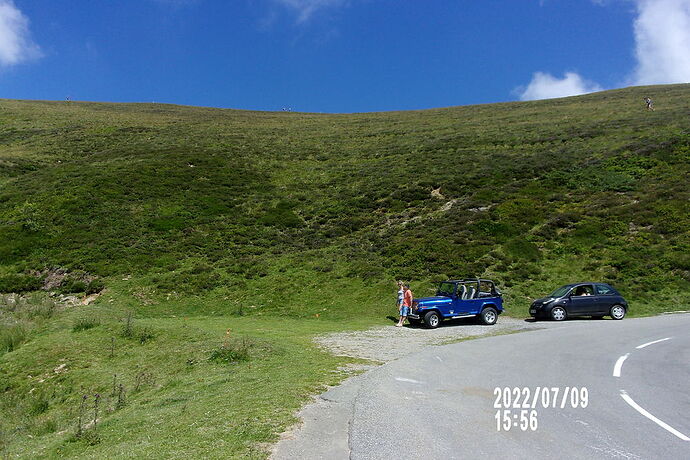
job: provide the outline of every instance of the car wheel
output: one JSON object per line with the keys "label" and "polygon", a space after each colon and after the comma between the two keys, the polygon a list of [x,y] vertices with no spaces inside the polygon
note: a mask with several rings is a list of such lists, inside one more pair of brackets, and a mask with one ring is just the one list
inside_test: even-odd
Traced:
{"label": "car wheel", "polygon": [[488,307],[481,311],[480,317],[482,321],[485,325],[493,325],[497,322],[498,314],[496,310],[492,307]]}
{"label": "car wheel", "polygon": [[441,319],[438,313],[431,311],[433,312],[428,312],[424,317],[424,323],[430,328],[434,328],[438,327],[441,321]]}
{"label": "car wheel", "polygon": [[564,308],[559,306],[555,306],[551,311],[551,318],[555,321],[562,321],[566,319],[567,315],[567,314]]}
{"label": "car wheel", "polygon": [[620,320],[624,318],[626,314],[626,312],[625,308],[621,305],[615,305],[611,308],[610,312],[610,316],[615,320]]}

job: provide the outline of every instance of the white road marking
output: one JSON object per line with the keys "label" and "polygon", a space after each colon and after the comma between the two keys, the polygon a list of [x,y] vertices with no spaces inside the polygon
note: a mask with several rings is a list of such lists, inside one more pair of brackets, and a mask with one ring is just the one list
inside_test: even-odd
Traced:
{"label": "white road marking", "polygon": [[627,359],[630,354],[631,353],[627,353],[619,358],[616,363],[614,367],[613,374],[614,377],[620,377],[621,373],[621,369],[624,361]]}
{"label": "white road marking", "polygon": [[669,340],[671,339],[671,337],[667,337],[667,338],[660,339],[655,341],[653,341],[637,346],[636,349],[641,349],[653,344]]}
{"label": "white road marking", "polygon": [[439,362],[443,362],[441,358],[439,356],[435,356],[435,357]]}
{"label": "white road marking", "polygon": [[422,384],[423,382],[407,378],[399,377],[395,377],[395,380],[402,382],[405,382],[418,384]]}
{"label": "white road marking", "polygon": [[624,390],[621,390],[621,396],[627,403],[641,414],[684,441],[690,441],[690,438],[654,416],[641,407],[636,403],[632,399]]}

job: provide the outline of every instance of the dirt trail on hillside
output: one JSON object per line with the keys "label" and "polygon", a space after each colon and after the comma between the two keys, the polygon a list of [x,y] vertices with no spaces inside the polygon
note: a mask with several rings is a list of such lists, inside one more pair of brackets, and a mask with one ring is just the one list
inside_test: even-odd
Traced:
{"label": "dirt trail on hillside", "polygon": [[537,323],[509,317],[501,316],[496,324],[492,326],[481,325],[474,319],[455,320],[444,322],[438,329],[429,329],[419,326],[407,326],[399,328],[392,325],[361,331],[334,333],[316,337],[315,342],[321,347],[338,356],[345,356],[381,362],[388,362],[418,351],[429,346],[446,344],[469,338],[542,328]]}

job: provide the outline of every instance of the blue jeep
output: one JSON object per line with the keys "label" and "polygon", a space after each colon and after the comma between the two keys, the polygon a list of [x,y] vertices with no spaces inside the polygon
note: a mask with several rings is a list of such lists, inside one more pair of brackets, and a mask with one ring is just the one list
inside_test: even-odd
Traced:
{"label": "blue jeep", "polygon": [[451,280],[440,283],[435,296],[416,299],[412,312],[408,317],[411,324],[419,324],[423,322],[429,328],[437,328],[443,319],[449,319],[473,317],[479,318],[484,324],[491,325],[495,324],[499,314],[504,311],[501,293],[491,280],[472,278],[474,279]]}

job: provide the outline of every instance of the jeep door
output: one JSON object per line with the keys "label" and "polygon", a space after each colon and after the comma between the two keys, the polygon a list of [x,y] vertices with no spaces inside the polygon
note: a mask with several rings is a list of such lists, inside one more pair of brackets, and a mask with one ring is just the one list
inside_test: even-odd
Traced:
{"label": "jeep door", "polygon": [[456,310],[457,287],[454,283],[446,282],[442,282],[439,286],[437,292],[437,296],[449,297],[451,300],[451,302],[438,304],[436,307],[439,311],[441,315],[445,317],[454,315],[453,311]]}
{"label": "jeep door", "polygon": [[456,284],[455,289],[452,296],[452,302],[449,304],[447,304],[447,307],[442,313],[444,316],[451,317],[459,315],[462,310],[462,306],[463,286],[460,284]]}
{"label": "jeep door", "polygon": [[456,303],[454,315],[462,315],[477,314],[481,311],[481,307],[484,303],[484,299],[476,298],[479,292],[479,287],[475,281],[458,285],[458,294],[455,298],[455,303]]}

